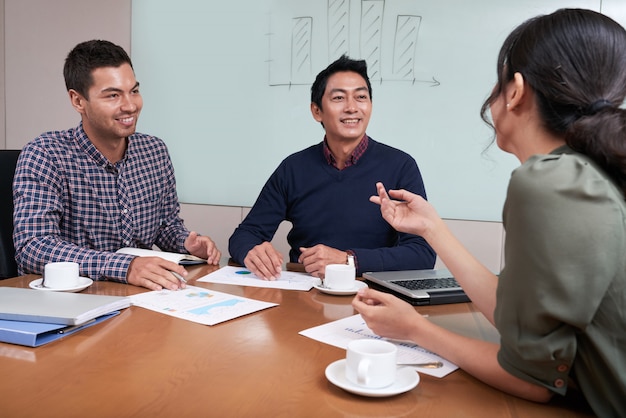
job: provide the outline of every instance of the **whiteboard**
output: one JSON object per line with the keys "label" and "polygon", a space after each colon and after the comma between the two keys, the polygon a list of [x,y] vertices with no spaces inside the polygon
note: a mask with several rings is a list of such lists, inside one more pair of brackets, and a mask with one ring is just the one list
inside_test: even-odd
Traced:
{"label": "whiteboard", "polygon": [[497,52],[508,33],[525,19],[563,7],[583,7],[605,12],[622,23],[626,22],[624,1],[554,0],[484,0],[469,2],[465,0],[249,0],[227,1],[197,0],[132,0],[132,57],[145,103],[137,130],[161,137],[169,147],[176,173],[179,198],[184,203],[251,207],[268,177],[286,156],[322,140],[325,131],[310,114],[310,87],[317,73],[344,53],[355,59],[367,59],[373,92],[373,112],[367,133],[376,140],[404,150],[414,157],[423,175],[428,197],[443,218],[453,219],[499,221],[511,171],[520,164],[516,158],[499,150],[493,142],[493,131],[479,118],[480,107],[495,83]]}

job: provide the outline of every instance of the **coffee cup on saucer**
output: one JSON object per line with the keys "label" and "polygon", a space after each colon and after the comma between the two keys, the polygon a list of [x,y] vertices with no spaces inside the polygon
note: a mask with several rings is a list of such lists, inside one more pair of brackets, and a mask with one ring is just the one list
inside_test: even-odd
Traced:
{"label": "coffee cup on saucer", "polygon": [[372,339],[358,339],[350,342],[347,346],[345,372],[347,380],[354,384],[364,388],[374,389],[386,387],[392,385],[396,378],[396,369],[397,347],[393,344],[387,341]]}
{"label": "coffee cup on saucer", "polygon": [[324,281],[323,283],[325,287],[334,290],[350,290],[355,288],[356,284],[356,273],[354,265],[342,264],[330,264],[325,267]]}
{"label": "coffee cup on saucer", "polygon": [[67,289],[75,287],[80,284],[79,269],[78,263],[72,262],[53,262],[45,265],[42,283],[43,286],[50,289]]}

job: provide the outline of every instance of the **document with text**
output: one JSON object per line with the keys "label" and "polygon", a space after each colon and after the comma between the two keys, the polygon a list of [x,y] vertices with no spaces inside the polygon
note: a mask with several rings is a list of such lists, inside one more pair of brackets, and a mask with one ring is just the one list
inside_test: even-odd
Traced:
{"label": "document with text", "polygon": [[[376,334],[369,328],[359,314],[301,331],[299,334],[330,345],[345,349],[352,340],[369,338],[374,339],[384,339]],[[438,368],[415,368],[420,373],[426,374],[437,377],[443,377],[458,369],[458,366],[423,348],[415,344],[410,342],[385,339],[385,340],[397,345],[398,351],[397,362],[399,366],[420,363],[439,361],[443,362],[443,366]]]}

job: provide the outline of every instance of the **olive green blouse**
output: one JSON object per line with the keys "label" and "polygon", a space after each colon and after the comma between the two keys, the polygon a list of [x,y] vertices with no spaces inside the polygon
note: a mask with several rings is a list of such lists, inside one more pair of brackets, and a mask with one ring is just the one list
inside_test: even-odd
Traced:
{"label": "olive green blouse", "polygon": [[623,195],[612,180],[588,158],[563,146],[550,154],[533,156],[512,173],[503,213],[505,232],[505,267],[500,275],[495,313],[495,323],[501,335],[501,348],[497,357],[503,368],[517,377],[546,387],[559,394],[564,394],[572,378],[578,385],[596,414],[600,416],[615,416],[626,411],[626,277],[626,206]]}

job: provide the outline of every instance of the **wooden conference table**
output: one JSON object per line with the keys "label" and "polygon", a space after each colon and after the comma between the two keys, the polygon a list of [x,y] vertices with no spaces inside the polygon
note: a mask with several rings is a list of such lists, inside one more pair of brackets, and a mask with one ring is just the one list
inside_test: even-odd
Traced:
{"label": "wooden conference table", "polygon": [[[114,318],[58,341],[36,348],[0,343],[0,416],[8,418],[21,417],[360,417],[536,417],[540,416],[577,417],[588,416],[574,399],[558,399],[547,405],[537,404],[506,395],[476,380],[460,369],[441,379],[422,374],[419,385],[407,393],[385,398],[363,397],[346,392],[330,383],[324,375],[328,364],[345,357],[346,351],[297,334],[303,330],[355,314],[350,304],[352,297],[325,295],[314,289],[306,292],[212,284],[194,281],[217,268],[209,266],[189,267],[190,284],[215,290],[280,304],[271,308],[213,326],[206,326],[132,306]],[[447,328],[485,339],[497,338],[497,333],[471,303],[418,308],[420,312]],[[108,282],[95,282],[85,293],[131,295],[145,290],[134,286]],[[31,275],[0,281],[0,286],[25,287],[38,276]]]}

